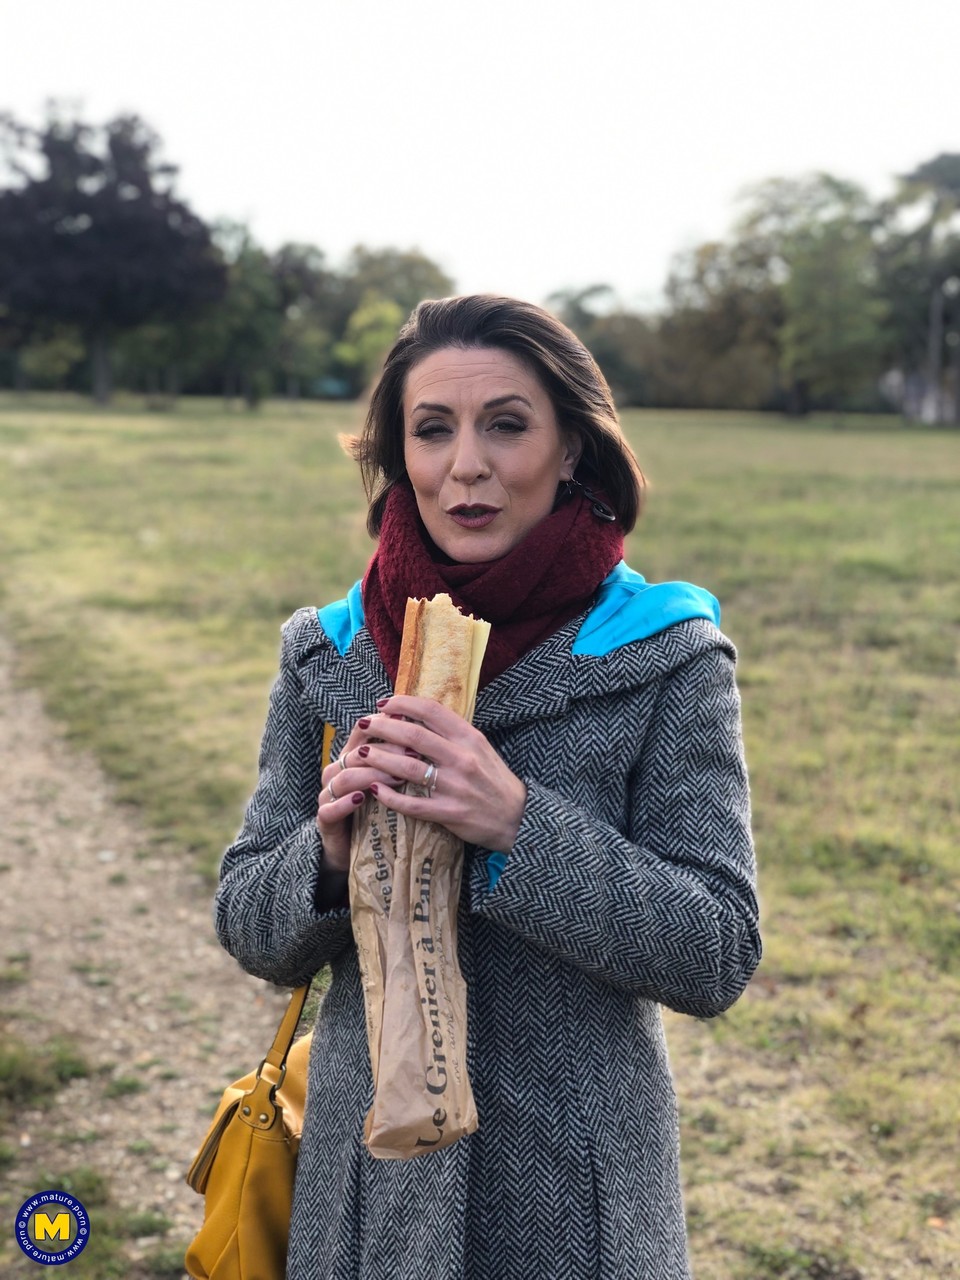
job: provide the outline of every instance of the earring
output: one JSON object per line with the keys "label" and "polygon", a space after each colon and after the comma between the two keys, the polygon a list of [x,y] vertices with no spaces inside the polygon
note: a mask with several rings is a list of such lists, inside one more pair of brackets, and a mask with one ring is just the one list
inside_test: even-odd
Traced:
{"label": "earring", "polygon": [[584,496],[591,504],[591,509],[594,516],[604,522],[616,522],[617,516],[613,509],[585,486],[581,486]]}
{"label": "earring", "polygon": [[591,490],[576,479],[571,478],[560,482],[558,490],[557,505],[571,499],[577,492],[581,493],[586,500],[590,502],[592,514],[603,522],[616,522],[617,516],[613,509]]}

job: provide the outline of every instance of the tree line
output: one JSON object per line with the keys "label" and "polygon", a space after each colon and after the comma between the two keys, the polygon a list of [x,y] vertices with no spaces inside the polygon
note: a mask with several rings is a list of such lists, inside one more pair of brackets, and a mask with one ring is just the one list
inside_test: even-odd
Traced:
{"label": "tree line", "polygon": [[[118,384],[166,404],[183,391],[243,398],[251,407],[267,394],[343,398],[360,395],[405,316],[424,297],[451,294],[455,283],[419,249],[356,247],[342,265],[333,265],[316,245],[290,243],[268,252],[241,223],[205,223],[176,192],[177,168],[163,160],[160,138],[141,118],[126,114],[96,126],[52,107],[39,127],[0,114],[0,385],[87,389],[103,403]],[[547,301],[591,347],[622,405],[777,409],[800,415],[812,408],[898,410],[907,417],[933,422],[960,422],[960,154],[940,154],[897,179],[889,196],[874,201],[856,184],[829,174],[772,179],[747,192],[730,236],[678,254],[669,270],[663,306],[653,315],[624,307],[607,284],[556,293]]]}
{"label": "tree line", "polygon": [[857,184],[828,174],[771,179],[744,193],[743,210],[729,239],[700,245],[675,257],[665,286],[666,304],[661,314],[647,318],[616,306],[612,291],[605,285],[554,295],[552,302],[592,349],[624,403],[779,410],[800,415],[813,408],[878,410],[895,409],[910,420],[960,423],[960,154],[941,154],[898,179],[890,196],[873,202]]}
{"label": "tree line", "polygon": [[224,220],[207,226],[175,192],[176,167],[162,161],[160,137],[138,116],[120,116],[98,127],[52,110],[41,127],[28,127],[8,115],[0,116],[0,153],[5,179],[0,187],[0,381],[18,387],[70,385],[89,390],[104,403],[117,383],[163,402],[184,391],[242,396],[251,407],[269,393],[353,398],[361,392],[403,320],[422,297],[450,295],[454,282],[419,250],[357,246],[342,267],[333,267],[316,245],[289,243],[271,253],[256,243],[246,226]]}

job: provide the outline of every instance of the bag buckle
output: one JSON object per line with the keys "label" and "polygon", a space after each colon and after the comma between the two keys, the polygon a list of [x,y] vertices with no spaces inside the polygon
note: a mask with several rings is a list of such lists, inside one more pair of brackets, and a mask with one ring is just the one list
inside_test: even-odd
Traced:
{"label": "bag buckle", "polygon": [[[287,1068],[285,1060],[279,1068],[275,1068],[265,1057],[261,1062],[256,1073],[256,1078],[258,1082],[262,1079],[266,1078],[271,1087],[269,1097],[271,1102],[274,1102],[277,1090],[281,1087],[284,1081]],[[268,1067],[278,1072],[278,1078],[274,1081],[264,1070]]]}

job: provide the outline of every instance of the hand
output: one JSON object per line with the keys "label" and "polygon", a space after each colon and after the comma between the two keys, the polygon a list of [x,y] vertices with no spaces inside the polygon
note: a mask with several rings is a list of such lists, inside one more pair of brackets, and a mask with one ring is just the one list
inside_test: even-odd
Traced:
{"label": "hand", "polygon": [[[365,798],[365,793],[380,784],[401,784],[403,780],[395,771],[388,772],[371,765],[359,752],[362,747],[369,753],[369,727],[374,717],[363,717],[355,725],[339,758],[324,769],[321,776],[322,788],[318,798],[317,825],[323,844],[323,861],[328,870],[345,873],[349,871],[352,815]],[[403,748],[384,746],[377,759],[392,769],[389,756],[403,760]]]}
{"label": "hand", "polygon": [[[368,786],[388,808],[410,817],[440,824],[467,842],[507,854],[515,842],[526,801],[526,786],[510,769],[482,733],[457,714],[429,698],[395,696],[378,705],[380,713],[366,719],[366,728],[359,729],[363,742],[357,752],[368,746],[363,762],[381,775]],[[436,767],[435,782],[430,795],[407,794],[397,789],[388,775],[422,786],[430,762]]]}

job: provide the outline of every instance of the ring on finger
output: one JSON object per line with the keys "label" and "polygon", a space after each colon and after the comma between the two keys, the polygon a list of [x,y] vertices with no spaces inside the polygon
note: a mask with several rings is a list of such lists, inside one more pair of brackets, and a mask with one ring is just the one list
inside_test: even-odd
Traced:
{"label": "ring on finger", "polygon": [[328,783],[326,789],[330,797],[332,803],[336,803],[339,798],[333,790],[333,779]]}
{"label": "ring on finger", "polygon": [[340,766],[340,771],[344,771],[347,769],[346,758],[347,752],[345,749],[337,759],[336,763]]}
{"label": "ring on finger", "polygon": [[421,785],[426,788],[428,796],[432,794],[436,786],[436,781],[438,773],[438,768],[434,763],[430,762],[427,766],[423,780]]}

